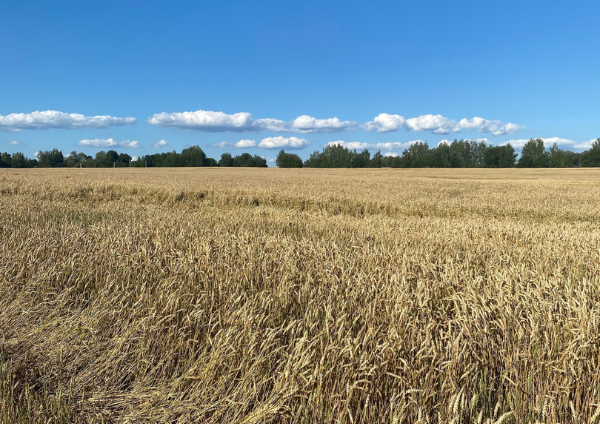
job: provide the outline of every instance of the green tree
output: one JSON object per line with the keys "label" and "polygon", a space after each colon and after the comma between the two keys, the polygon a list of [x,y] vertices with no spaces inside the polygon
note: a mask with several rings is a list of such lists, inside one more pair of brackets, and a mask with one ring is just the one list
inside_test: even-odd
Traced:
{"label": "green tree", "polygon": [[233,167],[267,167],[267,160],[257,155],[252,156],[248,153],[241,153],[243,154],[233,157]]}
{"label": "green tree", "polygon": [[593,143],[591,149],[586,151],[581,154],[581,166],[586,167],[600,167],[600,138],[597,138]]}
{"label": "green tree", "polygon": [[302,159],[296,154],[286,153],[282,149],[278,154],[276,158],[276,163],[277,167],[282,168],[302,168],[303,164]]}
{"label": "green tree", "polygon": [[354,149],[350,154],[350,166],[353,168],[365,168],[369,167],[371,158],[370,157],[370,152],[366,149],[359,153]]}
{"label": "green tree", "polygon": [[549,153],[545,151],[544,141],[538,137],[537,139],[530,139],[523,147],[520,158],[517,163],[517,167],[530,168],[537,168],[548,167],[550,164],[550,157]]}
{"label": "green tree", "polygon": [[206,166],[206,155],[203,151],[199,146],[193,146],[182,150],[181,155],[181,165],[187,167],[199,167]]}
{"label": "green tree", "polygon": [[110,149],[112,150],[107,151],[106,153],[104,165],[106,167],[111,167],[116,166],[119,158],[119,154],[114,150]]}
{"label": "green tree", "polygon": [[62,152],[55,148],[51,151],[40,151],[39,154],[39,159],[38,159],[40,167],[62,167],[64,164],[64,156]]}
{"label": "green tree", "polygon": [[505,146],[488,146],[484,153],[484,167],[491,168],[505,168],[514,167],[517,154],[515,152],[513,147],[509,144]]}
{"label": "green tree", "polygon": [[383,156],[380,151],[377,151],[373,156],[370,161],[369,166],[371,168],[381,168],[382,166],[383,160]]}
{"label": "green tree", "polygon": [[7,168],[12,167],[12,159],[10,154],[6,152],[0,154],[0,168]]}
{"label": "green tree", "polygon": [[403,165],[406,167],[415,168],[419,168],[429,166],[429,147],[427,142],[422,142],[420,141],[413,144],[407,149],[403,150],[402,159]]}
{"label": "green tree", "polygon": [[20,152],[17,152],[12,155],[11,162],[11,166],[14,168],[23,168],[27,167],[27,159],[24,155],[24,154]]}
{"label": "green tree", "polygon": [[118,155],[117,166],[128,167],[130,164],[132,158],[129,154],[123,153],[121,153]]}
{"label": "green tree", "polygon": [[233,159],[232,155],[229,153],[223,153],[218,163],[218,166],[223,167],[230,167],[234,166]]}

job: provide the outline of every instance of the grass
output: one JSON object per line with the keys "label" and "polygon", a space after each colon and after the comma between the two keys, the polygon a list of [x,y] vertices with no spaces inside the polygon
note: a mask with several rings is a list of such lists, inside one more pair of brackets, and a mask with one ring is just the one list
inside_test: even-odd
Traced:
{"label": "grass", "polygon": [[524,423],[597,422],[600,417],[600,226],[600,170],[444,170],[66,169],[0,171],[0,423],[95,422],[311,423],[316,422]]}

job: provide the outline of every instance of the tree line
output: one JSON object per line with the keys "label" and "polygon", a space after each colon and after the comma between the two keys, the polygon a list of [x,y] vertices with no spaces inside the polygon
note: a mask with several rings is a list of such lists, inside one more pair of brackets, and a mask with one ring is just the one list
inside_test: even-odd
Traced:
{"label": "tree line", "polygon": [[[338,145],[328,145],[321,151],[314,151],[305,162],[297,154],[287,153],[282,149],[276,157],[276,165],[281,168],[379,168],[383,167],[398,168],[419,168],[424,167],[447,168],[505,168],[516,167],[531,168],[600,167],[600,138],[596,139],[589,150],[579,153],[561,149],[555,143],[547,150],[542,139],[531,139],[525,144],[519,157],[511,145],[495,146],[472,140],[455,140],[450,143],[442,143],[433,149],[425,142],[418,142],[405,149],[399,156],[383,156],[379,150],[373,155],[366,149],[360,152]],[[28,158],[21,152],[11,154],[6,152],[0,154],[0,168],[67,167],[203,167],[211,166],[228,167],[267,167],[267,161],[262,157],[245,153],[235,156],[223,152],[219,161],[206,156],[205,152],[197,145],[182,150],[180,154],[175,151],[141,156],[134,162],[129,154],[119,153],[114,150],[96,152],[94,157],[81,152],[72,151],[67,157],[58,149],[38,152],[37,158]]]}
{"label": "tree line", "polygon": [[267,167],[267,161],[262,157],[245,153],[235,156],[225,152],[218,162],[213,158],[207,157],[204,151],[198,146],[193,146],[184,150],[180,153],[175,152],[159,153],[141,156],[135,162],[129,154],[119,153],[114,150],[102,151],[97,152],[94,157],[81,152],[72,151],[69,155],[65,156],[59,149],[38,152],[37,158],[27,158],[24,154],[19,152],[11,154],[6,152],[0,154],[0,168],[69,167],[101,168],[112,167],[200,167],[211,166],[234,167]]}
{"label": "tree line", "polygon": [[425,142],[417,142],[406,149],[399,156],[383,156],[380,151],[372,155],[367,149],[360,152],[338,145],[328,145],[321,151],[316,151],[304,162],[296,155],[280,151],[276,161],[278,167],[293,168],[305,167],[318,168],[420,168],[424,167],[441,168],[507,168],[514,167],[531,168],[600,167],[600,138],[595,140],[589,150],[579,153],[561,149],[555,143],[547,150],[542,139],[531,139],[525,144],[519,157],[511,145],[495,146],[472,140],[455,140],[450,143],[442,143],[433,149]]}

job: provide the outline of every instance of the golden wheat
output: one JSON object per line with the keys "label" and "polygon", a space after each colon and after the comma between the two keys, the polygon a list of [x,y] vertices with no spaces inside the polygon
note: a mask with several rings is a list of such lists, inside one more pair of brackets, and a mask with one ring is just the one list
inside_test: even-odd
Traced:
{"label": "golden wheat", "polygon": [[3,170],[0,174],[0,422],[169,422],[238,423],[387,422],[451,423],[596,422],[600,416],[600,170],[478,170],[68,169],[60,170]]}

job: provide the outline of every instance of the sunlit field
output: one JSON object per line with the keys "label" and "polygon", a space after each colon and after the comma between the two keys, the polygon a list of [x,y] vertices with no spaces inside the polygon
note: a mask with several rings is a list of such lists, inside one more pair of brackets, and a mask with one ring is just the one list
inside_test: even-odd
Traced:
{"label": "sunlit field", "polygon": [[600,419],[600,170],[489,170],[361,170],[158,168],[150,169],[112,169],[0,170],[0,423],[200,422],[208,423],[592,423]]}

